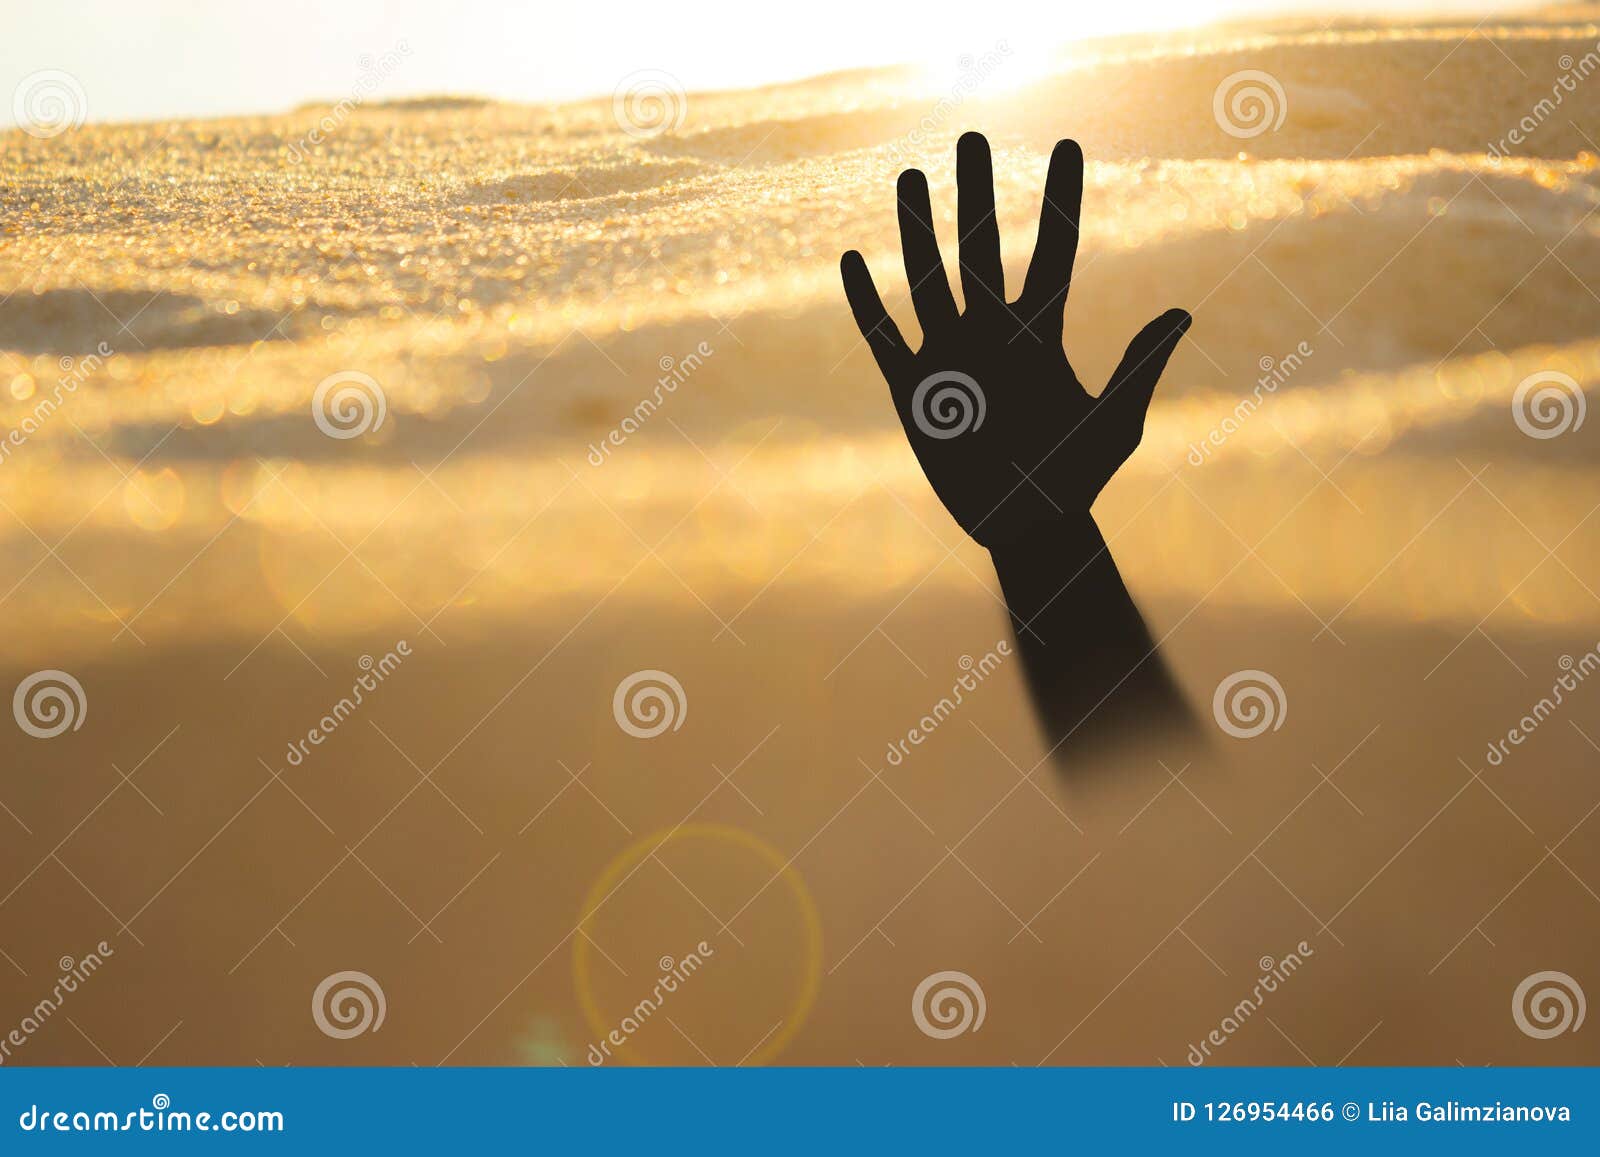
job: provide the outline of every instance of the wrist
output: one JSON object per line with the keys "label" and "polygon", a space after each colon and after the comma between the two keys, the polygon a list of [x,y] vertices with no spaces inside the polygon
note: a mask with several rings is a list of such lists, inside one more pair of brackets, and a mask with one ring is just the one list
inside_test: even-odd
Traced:
{"label": "wrist", "polygon": [[1003,541],[987,544],[996,568],[1026,567],[1032,569],[1051,564],[1088,563],[1106,552],[1106,544],[1091,514],[1086,510],[1059,514],[1047,520],[1037,521]]}
{"label": "wrist", "polygon": [[1104,538],[1091,515],[1087,511],[1061,516],[1054,524],[1040,525],[1026,536],[992,547],[990,553],[1009,609],[1021,624],[1031,624],[1028,632],[1051,634],[1066,628],[1075,634],[1086,621],[1093,620],[1106,627],[1122,627],[1124,620],[1134,621],[1139,618]]}

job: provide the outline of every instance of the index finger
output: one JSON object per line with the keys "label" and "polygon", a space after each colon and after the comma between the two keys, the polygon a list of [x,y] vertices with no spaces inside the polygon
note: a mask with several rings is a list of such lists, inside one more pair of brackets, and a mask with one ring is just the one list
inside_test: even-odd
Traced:
{"label": "index finger", "polygon": [[1078,243],[1083,184],[1083,154],[1076,142],[1062,139],[1053,150],[1043,197],[1036,248],[1027,273],[1021,299],[1030,315],[1041,314],[1054,319],[1056,328],[1060,328]]}

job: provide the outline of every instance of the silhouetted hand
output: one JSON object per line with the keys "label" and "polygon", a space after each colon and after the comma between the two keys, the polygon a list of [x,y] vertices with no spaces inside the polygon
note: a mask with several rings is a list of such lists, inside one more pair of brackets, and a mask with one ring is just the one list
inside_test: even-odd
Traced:
{"label": "silhouetted hand", "polygon": [[957,152],[959,263],[966,311],[958,312],[938,250],[926,179],[918,169],[902,172],[898,184],[899,220],[906,273],[924,342],[913,354],[889,317],[859,252],[846,252],[841,263],[844,287],[855,318],[886,380],[906,435],[936,493],[959,524],[976,540],[992,549],[1031,538],[1086,513],[1104,485],[1139,443],[1153,390],[1172,351],[1192,320],[1184,310],[1169,310],[1136,335],[1106,388],[1095,398],[1084,390],[1062,350],[1063,315],[1079,234],[1084,158],[1075,141],[1060,141],[1051,156],[1035,252],[1019,297],[1007,305],[995,211],[990,151],[985,137],[970,132],[960,139]]}
{"label": "silhouetted hand", "polygon": [[957,152],[959,263],[966,311],[958,312],[938,250],[925,176],[914,169],[901,174],[898,187],[899,218],[905,265],[924,344],[913,353],[889,317],[859,252],[847,252],[841,262],[844,287],[856,320],[886,380],[906,435],[936,493],[962,528],[990,550],[1012,619],[1036,704],[1058,751],[1071,738],[1080,750],[1086,742],[1192,728],[1193,720],[1089,512],[1097,494],[1138,445],[1155,384],[1191,320],[1184,310],[1169,310],[1135,336],[1106,388],[1096,397],[1085,392],[1062,350],[1063,315],[1079,233],[1084,158],[1075,141],[1060,141],[1051,156],[1036,248],[1019,298],[1006,303],[988,143],[980,134],[962,136]]}

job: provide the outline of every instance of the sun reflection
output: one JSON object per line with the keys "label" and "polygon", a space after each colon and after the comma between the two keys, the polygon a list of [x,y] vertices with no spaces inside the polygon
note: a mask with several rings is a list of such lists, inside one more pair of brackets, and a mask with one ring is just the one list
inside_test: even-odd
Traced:
{"label": "sun reflection", "polygon": [[122,491],[125,510],[133,523],[146,531],[165,531],[177,524],[183,514],[186,502],[186,488],[182,477],[174,468],[167,467],[159,470],[139,470],[130,475]]}
{"label": "sun reflection", "polygon": [[1035,5],[1020,13],[1008,4],[985,4],[945,23],[938,47],[925,53],[919,63],[915,85],[920,91],[972,95],[979,99],[1002,97],[1100,54],[1085,47],[1084,41],[1149,32],[1171,32],[1208,25],[1238,7],[1219,0],[1141,0],[1132,3],[1074,7],[1065,21],[1053,13],[1042,16]]}

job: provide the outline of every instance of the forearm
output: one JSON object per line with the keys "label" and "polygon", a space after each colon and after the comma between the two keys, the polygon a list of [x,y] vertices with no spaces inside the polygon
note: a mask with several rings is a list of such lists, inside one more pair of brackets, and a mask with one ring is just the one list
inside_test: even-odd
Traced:
{"label": "forearm", "polygon": [[1085,740],[1114,733],[1187,722],[1189,712],[1180,691],[1158,654],[1155,642],[1125,586],[1105,542],[1090,514],[1063,517],[1058,524],[1024,542],[994,549],[991,553],[1013,622],[1033,693],[1055,742]]}

